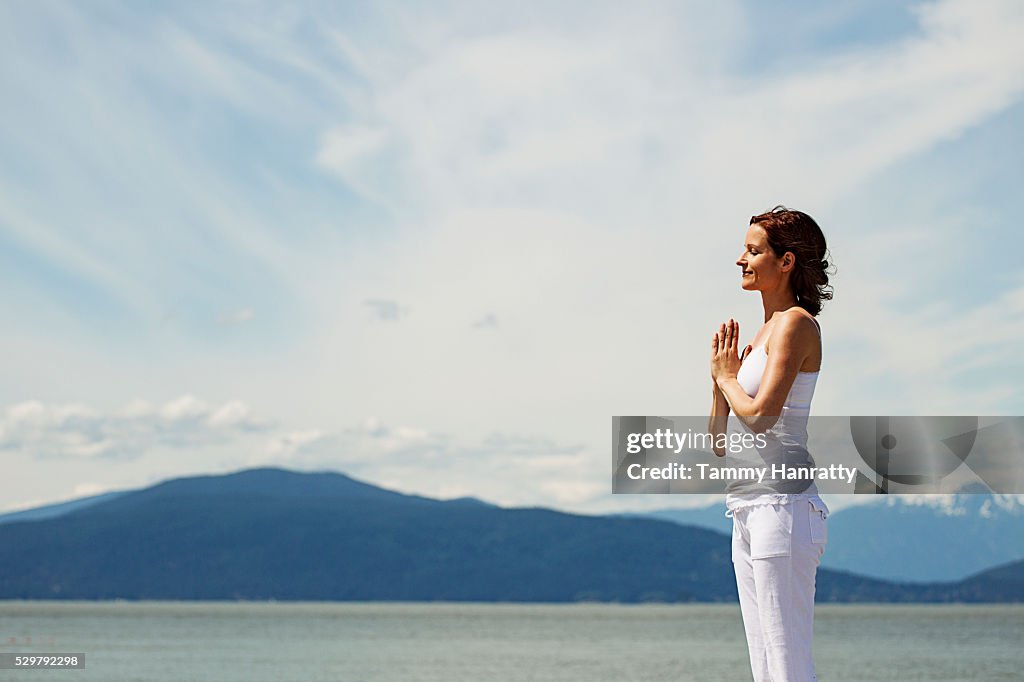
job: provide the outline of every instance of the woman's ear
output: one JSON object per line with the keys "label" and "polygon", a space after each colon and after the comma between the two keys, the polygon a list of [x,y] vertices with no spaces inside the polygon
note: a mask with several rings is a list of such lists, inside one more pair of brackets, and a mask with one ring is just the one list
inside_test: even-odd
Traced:
{"label": "woman's ear", "polygon": [[788,272],[794,267],[795,263],[795,255],[791,252],[786,251],[782,257],[781,268],[783,272]]}

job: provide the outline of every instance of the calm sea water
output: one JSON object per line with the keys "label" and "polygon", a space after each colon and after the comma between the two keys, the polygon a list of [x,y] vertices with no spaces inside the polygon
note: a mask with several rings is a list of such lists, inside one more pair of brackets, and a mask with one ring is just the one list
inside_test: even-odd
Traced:
{"label": "calm sea water", "polygon": [[[85,670],[0,672],[0,679],[100,681],[230,681],[322,680],[446,682],[559,682],[733,681],[750,679],[738,605],[485,604],[433,603],[82,603],[0,602],[0,651],[86,652]],[[939,605],[819,605],[816,610],[815,659],[821,681],[1024,680],[1024,605],[988,606]]]}

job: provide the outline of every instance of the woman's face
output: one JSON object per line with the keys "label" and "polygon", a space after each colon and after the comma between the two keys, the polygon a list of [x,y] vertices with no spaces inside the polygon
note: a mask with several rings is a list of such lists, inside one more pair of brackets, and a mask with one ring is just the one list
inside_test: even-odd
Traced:
{"label": "woman's face", "polygon": [[749,226],[745,236],[744,247],[742,254],[736,263],[741,269],[741,286],[744,290],[753,291],[761,291],[770,290],[782,284],[784,279],[783,259],[776,256],[768,244],[766,231],[757,223]]}

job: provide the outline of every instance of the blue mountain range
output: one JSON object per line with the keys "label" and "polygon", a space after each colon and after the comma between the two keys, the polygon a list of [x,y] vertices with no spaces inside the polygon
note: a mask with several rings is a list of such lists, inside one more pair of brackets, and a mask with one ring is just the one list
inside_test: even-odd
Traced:
{"label": "blue mountain range", "polygon": [[[572,514],[539,507],[504,508],[473,498],[442,500],[394,492],[333,472],[301,473],[277,469],[253,469],[232,474],[175,479],[142,490],[126,491],[3,520],[0,524],[0,599],[353,600],[551,602],[591,601],[632,602],[735,601],[736,595],[728,535],[716,531],[654,518]],[[881,580],[841,570],[819,569],[817,600],[875,602],[1024,601],[1024,562],[1014,562],[980,572],[961,580],[923,583]]]}
{"label": "blue mountain range", "polygon": [[[954,581],[1005,563],[1024,559],[1024,505],[1018,496],[992,494],[969,488],[955,495],[883,496],[869,503],[840,509],[829,515],[829,540],[821,566],[892,581]],[[731,534],[732,520],[724,516],[724,502],[693,509],[667,509],[626,515],[656,518]]]}

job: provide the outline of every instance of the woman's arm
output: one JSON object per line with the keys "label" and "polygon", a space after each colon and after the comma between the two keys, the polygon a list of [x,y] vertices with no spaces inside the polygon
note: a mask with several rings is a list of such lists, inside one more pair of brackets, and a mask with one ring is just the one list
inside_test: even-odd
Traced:
{"label": "woman's arm", "polygon": [[[713,378],[713,394],[711,411],[708,426],[708,433],[711,434],[714,444],[720,443],[720,435],[726,433],[727,423],[730,408],[725,396]],[[720,457],[725,456],[726,452],[724,448],[713,445],[714,454]]]}
{"label": "woman's arm", "polygon": [[[779,419],[784,402],[807,355],[806,349],[817,339],[817,332],[813,327],[814,323],[801,314],[782,315],[774,326],[771,336],[771,352],[758,391],[753,399],[748,395],[736,379],[735,363],[728,357],[717,362],[719,371],[715,372],[716,384],[725,397],[733,413],[755,433],[761,433],[771,428]],[[728,339],[719,345],[719,354],[735,353],[736,340]],[[738,335],[738,325],[734,332]]]}

